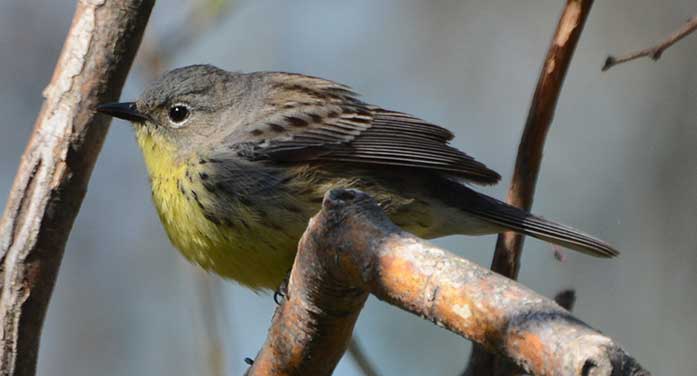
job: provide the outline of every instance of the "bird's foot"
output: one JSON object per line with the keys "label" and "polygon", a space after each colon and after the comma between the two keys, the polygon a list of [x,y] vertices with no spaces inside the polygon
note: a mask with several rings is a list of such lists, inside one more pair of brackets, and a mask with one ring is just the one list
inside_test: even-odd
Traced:
{"label": "bird's foot", "polygon": [[284,278],[277,290],[274,293],[274,297],[273,295],[274,300],[277,305],[281,305],[285,299],[288,293],[288,288],[289,276],[286,276],[288,277]]}

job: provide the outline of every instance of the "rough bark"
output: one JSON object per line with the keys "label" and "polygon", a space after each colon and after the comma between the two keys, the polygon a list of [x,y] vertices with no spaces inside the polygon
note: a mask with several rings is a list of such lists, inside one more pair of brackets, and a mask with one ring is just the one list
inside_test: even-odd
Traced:
{"label": "rough bark", "polygon": [[551,300],[541,296],[512,280],[436,247],[400,229],[388,219],[373,199],[361,192],[353,190],[333,190],[326,194],[321,211],[313,218],[300,242],[296,259],[289,280],[286,299],[277,309],[266,341],[247,375],[330,375],[348,345],[355,322],[369,294],[430,321],[479,344],[487,350],[504,356],[526,371],[536,375],[649,375],[612,340],[574,317]]}
{"label": "rough bark", "polygon": [[0,370],[1,375],[33,375],[35,371],[41,328],[68,236],[86,190],[88,180],[107,131],[110,118],[94,113],[95,104],[117,100],[144,31],[154,0],[83,0],[78,2],[74,18],[50,83],[44,92],[45,100],[35,123],[35,128],[24,153],[0,224],[0,281],[1,285],[0,308],[1,327]]}

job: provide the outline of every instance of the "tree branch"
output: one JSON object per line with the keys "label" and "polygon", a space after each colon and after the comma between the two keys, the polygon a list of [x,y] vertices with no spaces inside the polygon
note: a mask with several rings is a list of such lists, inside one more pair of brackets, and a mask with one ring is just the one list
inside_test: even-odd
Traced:
{"label": "tree branch", "polygon": [[367,355],[358,341],[355,335],[351,338],[347,350],[348,353],[354,361],[356,365],[361,371],[364,376],[378,376],[379,374],[375,367]]}
{"label": "tree branch", "polygon": [[117,100],[145,28],[154,0],[92,1],[78,1],[74,18],[50,83],[44,92],[45,99],[35,124],[35,129],[24,153],[0,225],[1,268],[0,277],[2,294],[0,298],[1,337],[0,356],[0,375],[33,375],[35,371],[41,327],[69,233],[86,190],[88,180],[108,128],[110,118],[96,115],[93,109],[97,103]]}
{"label": "tree branch", "polygon": [[388,219],[373,199],[361,192],[353,190],[332,190],[325,195],[321,211],[313,218],[301,240],[289,281],[287,299],[277,309],[266,341],[247,375],[329,375],[348,345],[353,327],[370,292],[382,300],[427,319],[453,332],[478,343],[488,350],[506,356],[528,372],[539,375],[649,375],[613,341],[574,317],[558,305],[511,280],[434,246],[400,229]]}
{"label": "tree branch", "polygon": [[[532,207],[533,199],[540,168],[546,136],[551,125],[563,82],[582,30],[592,5],[593,0],[568,0],[560,19],[554,37],[547,53],[533,98],[519,146],[513,175],[507,198],[509,204],[529,211]],[[510,278],[517,278],[524,237],[516,233],[506,232],[498,236],[494,258],[491,269]]]}
{"label": "tree branch", "polygon": [[662,56],[663,52],[674,44],[693,32],[697,29],[697,16],[694,16],[687,21],[683,26],[668,36],[665,40],[654,46],[624,55],[617,57],[610,55],[607,58],[601,70],[605,72],[616,65],[624,63],[644,57],[650,57],[653,61],[657,61]]}
{"label": "tree branch", "polygon": [[[555,33],[547,53],[534,94],[519,146],[513,175],[507,198],[509,204],[529,211],[532,206],[535,189],[541,163],[546,136],[551,125],[563,82],[577,44],[593,3],[593,0],[567,0],[565,7],[559,19]],[[517,278],[519,272],[524,236],[513,232],[505,232],[498,236],[491,270],[513,279]],[[470,375],[497,375],[510,374],[509,367],[505,366],[503,372],[496,372],[496,358],[476,345],[473,349],[467,369]]]}

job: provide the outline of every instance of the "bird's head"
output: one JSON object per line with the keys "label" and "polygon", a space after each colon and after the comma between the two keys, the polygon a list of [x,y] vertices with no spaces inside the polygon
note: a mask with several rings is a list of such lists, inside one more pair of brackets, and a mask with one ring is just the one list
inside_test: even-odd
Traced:
{"label": "bird's head", "polygon": [[110,103],[99,105],[96,111],[118,118],[130,121],[134,126],[139,143],[143,149],[146,145],[169,150],[179,157],[220,142],[235,126],[244,115],[244,103],[245,81],[242,74],[228,72],[210,65],[193,65],[169,71],[149,86],[135,102]]}

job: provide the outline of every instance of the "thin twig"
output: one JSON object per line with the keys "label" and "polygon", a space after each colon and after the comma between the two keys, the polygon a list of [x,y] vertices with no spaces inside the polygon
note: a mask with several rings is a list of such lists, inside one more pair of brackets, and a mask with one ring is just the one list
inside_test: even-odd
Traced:
{"label": "thin twig", "polygon": [[125,0],[121,1],[78,1],[74,18],[50,83],[44,92],[45,100],[38,116],[32,136],[24,152],[0,225],[0,279],[1,283],[0,310],[0,325],[0,375],[34,375],[42,325],[68,237],[86,190],[88,180],[107,131],[110,118],[95,113],[94,108],[97,104],[116,100],[119,96],[150,14],[154,0]]}
{"label": "thin twig", "polygon": [[[535,189],[541,163],[546,136],[551,125],[563,82],[577,44],[594,0],[567,0],[566,5],[559,19],[555,33],[545,59],[535,91],[519,146],[513,175],[507,198],[509,204],[529,211],[532,206]],[[505,232],[498,236],[491,270],[516,280],[519,272],[524,236],[513,232]],[[501,374],[493,371],[496,366],[495,356],[487,353],[480,347],[475,345],[467,369],[472,371],[471,375],[511,374],[506,366]]]}
{"label": "thin twig", "polygon": [[352,336],[348,345],[347,352],[351,357],[356,365],[361,371],[363,375],[368,376],[378,376],[379,374],[372,363],[365,353],[365,352],[359,342],[357,341],[356,336]]}
{"label": "thin twig", "polygon": [[288,285],[287,299],[277,308],[265,343],[249,371],[250,376],[310,375],[321,376],[330,375],[347,347],[353,327],[369,293],[381,300],[419,316],[508,358],[524,370],[536,375],[604,376],[649,375],[611,339],[594,330],[552,301],[503,276],[437,247],[402,230],[392,223],[374,200],[364,193],[354,190],[337,189],[326,193],[320,212],[312,218],[300,242]]}
{"label": "thin twig", "polygon": [[354,335],[351,339],[349,343],[347,351],[353,359],[357,366],[362,372],[363,376],[379,376],[379,374],[372,363],[365,353],[362,347]]}
{"label": "thin twig", "polygon": [[663,41],[652,47],[633,52],[617,57],[610,55],[607,58],[601,70],[605,72],[616,65],[624,63],[644,57],[650,57],[653,61],[657,61],[662,55],[664,51],[688,35],[697,30],[697,15],[691,18],[677,30],[672,33]]}
{"label": "thin twig", "polygon": [[[561,16],[553,39],[547,53],[532,101],[519,146],[513,175],[507,198],[509,204],[529,211],[531,209],[543,154],[545,140],[551,125],[563,82],[582,30],[593,3],[593,0],[568,0]],[[499,235],[494,258],[491,269],[510,278],[517,278],[524,237],[516,233],[509,232]]]}

